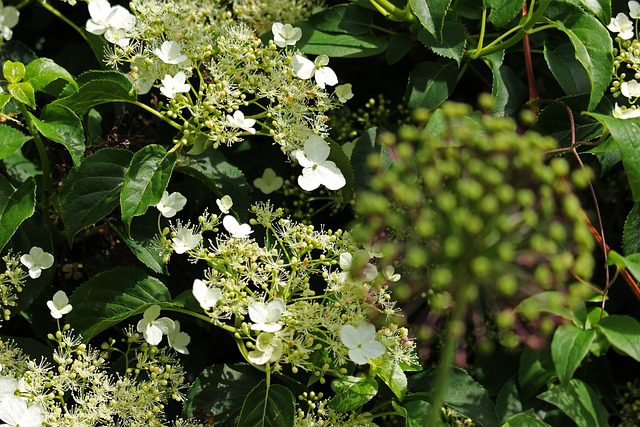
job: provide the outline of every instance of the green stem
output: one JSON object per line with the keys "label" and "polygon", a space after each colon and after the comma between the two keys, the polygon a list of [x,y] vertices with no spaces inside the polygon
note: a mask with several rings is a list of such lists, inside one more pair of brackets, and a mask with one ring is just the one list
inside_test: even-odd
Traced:
{"label": "green stem", "polygon": [[158,111],[138,101],[132,101],[130,103],[139,107],[151,113],[173,127],[178,130],[182,130],[182,126],[165,116]]}
{"label": "green stem", "polygon": [[84,31],[55,8],[49,3],[43,0],[39,0],[39,4],[51,13],[60,19],[71,27],[82,36],[82,37],[91,47],[91,42]]}
{"label": "green stem", "polygon": [[372,5],[384,16],[387,17],[391,16],[396,20],[405,21],[405,11],[396,6],[387,0],[369,0]]}
{"label": "green stem", "polygon": [[482,51],[484,40],[486,25],[486,19],[487,11],[486,7],[483,7],[481,26],[480,34],[477,47],[476,50],[476,55],[478,55]]}
{"label": "green stem", "polygon": [[184,314],[185,314],[214,325],[220,328],[229,332],[235,333],[239,331],[235,328],[231,326],[222,323],[216,322],[209,317],[189,310],[177,307],[171,307],[162,307],[163,310],[178,312]]}

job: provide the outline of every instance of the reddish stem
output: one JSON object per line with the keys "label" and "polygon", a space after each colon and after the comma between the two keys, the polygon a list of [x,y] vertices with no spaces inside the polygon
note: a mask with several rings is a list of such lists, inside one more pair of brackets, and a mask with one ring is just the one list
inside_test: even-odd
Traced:
{"label": "reddish stem", "polygon": [[[529,91],[529,99],[531,103],[531,107],[537,115],[540,110],[535,102],[539,98],[537,90],[535,83],[532,61],[531,50],[529,38],[529,34],[526,34],[523,39],[523,46],[526,68],[528,81]],[[527,6],[525,1],[522,8],[521,13],[522,16],[526,16],[527,12]]]}

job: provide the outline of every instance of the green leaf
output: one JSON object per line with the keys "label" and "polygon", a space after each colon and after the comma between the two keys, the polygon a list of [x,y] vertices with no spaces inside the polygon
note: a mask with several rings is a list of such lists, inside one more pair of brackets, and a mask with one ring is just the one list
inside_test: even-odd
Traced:
{"label": "green leaf", "polygon": [[579,0],[583,7],[594,14],[604,25],[609,25],[611,20],[612,14],[611,0]]}
{"label": "green leaf", "polygon": [[84,228],[94,224],[111,213],[119,205],[120,192],[127,168],[134,154],[127,150],[111,148],[106,148],[98,151],[94,154],[85,158],[81,166],[71,171],[63,182],[60,194],[61,212],[68,240],[71,243],[75,235]]}
{"label": "green leaf", "polygon": [[106,329],[135,315],[142,314],[150,305],[171,302],[171,296],[165,285],[157,279],[149,275],[143,270],[127,267],[120,267],[101,273],[87,281],[78,287],[69,299],[74,309],[65,319],[82,335],[84,343]]}
{"label": "green leaf", "polygon": [[464,54],[467,41],[467,32],[465,26],[457,22],[451,21],[447,21],[444,25],[441,39],[436,38],[433,34],[425,30],[421,30],[418,34],[418,39],[435,53],[443,57],[455,60],[459,67]]}
{"label": "green leaf", "polygon": [[400,401],[404,399],[407,389],[407,378],[401,367],[398,363],[385,363],[375,369],[376,374],[389,388]]}
{"label": "green leaf", "polygon": [[613,117],[602,114],[590,113],[584,113],[596,119],[606,127],[620,150],[623,163],[632,192],[634,202],[640,202],[640,120],[636,119],[617,119]]}
{"label": "green leaf", "polygon": [[29,178],[35,178],[42,175],[41,167],[35,163],[30,159],[26,158],[22,153],[22,150],[17,150],[16,152],[2,160],[6,174],[13,182],[23,182]]}
{"label": "green leaf", "polygon": [[15,84],[23,80],[26,70],[25,65],[21,62],[15,62],[10,60],[6,60],[3,65],[3,75],[5,79],[11,84]]}
{"label": "green leaf", "polygon": [[23,144],[32,139],[32,136],[26,136],[21,132],[4,124],[0,124],[0,159],[3,159],[11,155],[22,147]]}
{"label": "green leaf", "polygon": [[424,28],[438,39],[442,39],[442,30],[449,5],[452,0],[409,0],[409,4],[413,12],[418,18]]}
{"label": "green leaf", "polygon": [[439,63],[426,61],[419,64],[411,71],[408,85],[406,95],[409,108],[414,108],[423,107],[432,110],[436,108],[450,96],[457,83],[457,68],[455,62]]}
{"label": "green leaf", "polygon": [[160,250],[157,246],[156,238],[159,233],[157,224],[158,212],[154,211],[149,211],[138,220],[132,223],[130,229],[130,233],[127,233],[125,225],[113,225],[113,229],[132,252],[140,261],[154,272],[162,274],[168,274],[167,265],[163,262]]}
{"label": "green leaf", "polygon": [[378,143],[377,141],[379,133],[386,132],[383,130],[375,127],[369,129],[362,133],[355,143],[350,160],[352,170],[354,175],[355,183],[355,188],[359,190],[367,187],[370,180],[373,176],[373,172],[367,163],[367,159],[372,155],[380,156],[382,170],[386,170],[391,165],[392,161],[389,149],[385,146]]}
{"label": "green leaf", "polygon": [[636,203],[628,215],[624,225],[622,244],[624,254],[627,255],[640,252],[640,203]]}
{"label": "green leaf", "polygon": [[585,94],[590,92],[591,86],[588,73],[580,62],[576,59],[574,47],[569,43],[553,44],[548,41],[544,45],[544,56],[548,66],[557,81],[567,95],[572,95]]}
{"label": "green leaf", "polygon": [[[429,413],[432,409],[431,405],[427,402],[422,400],[417,400],[405,403],[403,408],[406,412],[406,427],[424,427],[428,420]],[[437,427],[447,427],[448,425],[438,420],[437,423],[438,423]]]}
{"label": "green leaf", "polygon": [[120,202],[122,213],[122,218],[129,229],[133,217],[143,215],[149,207],[158,204],[166,188],[176,162],[176,155],[172,153],[168,154],[162,146],[151,143],[135,153],[126,172],[121,193]]}
{"label": "green leaf", "polygon": [[514,378],[510,378],[502,387],[496,399],[496,411],[501,422],[503,422],[508,418],[523,411],[523,405],[518,390],[516,382]]}
{"label": "green leaf", "polygon": [[[568,114],[565,105],[571,109],[574,119],[574,128],[577,141],[589,141],[601,137],[603,132],[603,126],[596,120],[588,116],[582,115],[581,112],[586,110],[589,102],[589,95],[579,95],[575,96],[567,96],[558,99],[565,104],[555,103],[549,105],[543,109],[531,128],[545,135],[553,136],[558,142],[560,146],[569,146],[571,142],[571,128]],[[613,107],[607,98],[603,98],[601,102],[597,107],[596,112],[608,115]]]}
{"label": "green leaf", "polygon": [[402,32],[391,36],[388,43],[388,47],[386,51],[386,55],[387,63],[390,65],[394,64],[400,61],[412,48],[414,43],[411,34]]}
{"label": "green leaf", "polygon": [[72,75],[62,67],[57,64],[52,60],[47,58],[38,58],[31,62],[26,67],[26,72],[24,76],[24,80],[32,85],[35,91],[41,91],[49,84],[56,80],[60,79],[65,80],[78,89],[78,87]]}
{"label": "green leaf", "polygon": [[613,43],[608,31],[596,18],[582,11],[574,13],[555,21],[556,27],[568,36],[575,50],[575,57],[583,66],[588,74],[591,85],[591,93],[588,107],[589,111],[594,110],[610,84],[613,64]]}
{"label": "green leaf", "polygon": [[336,411],[344,412],[353,410],[361,407],[372,399],[377,394],[378,388],[378,383],[372,378],[368,376],[359,377],[349,376],[344,379],[338,379],[333,382],[335,393],[334,398],[329,402],[329,406]]}
{"label": "green leaf", "polygon": [[[466,372],[464,370],[455,368],[451,371],[448,382],[444,391],[443,399],[447,406],[484,427],[497,427],[499,423],[498,417],[493,403],[487,391]],[[413,392],[421,392],[432,393],[435,387],[435,380],[437,369],[431,369],[416,375],[409,378],[409,389]]]}
{"label": "green leaf", "polygon": [[73,160],[74,166],[78,167],[81,163],[85,148],[85,137],[81,119],[71,110],[61,105],[49,104],[43,110],[39,119],[30,113],[30,116],[35,126],[42,135],[51,140],[59,143],[65,146],[69,152]]}
{"label": "green leaf", "polygon": [[551,427],[550,425],[538,419],[531,413],[522,413],[514,416],[508,419],[502,427]]}
{"label": "green leaf", "polygon": [[131,83],[125,75],[116,71],[94,71],[80,76],[78,80],[79,89],[68,96],[54,101],[53,104],[65,106],[73,111],[79,116],[83,116],[87,111],[93,107],[107,103],[118,102],[135,102],[137,97]]}
{"label": "green leaf", "polygon": [[22,103],[27,105],[33,109],[37,108],[36,107],[34,90],[30,83],[26,82],[22,82],[18,83],[13,83],[8,85],[8,90],[12,97],[18,101]]}
{"label": "green leaf", "polygon": [[315,29],[326,32],[343,33],[353,35],[362,35],[371,31],[372,16],[370,11],[355,4],[340,4],[324,10],[309,17],[307,22],[312,25]]}
{"label": "green leaf", "polygon": [[504,51],[487,56],[485,59],[492,71],[493,80],[492,85],[492,95],[495,100],[495,106],[492,112],[497,116],[511,115],[518,111],[526,101],[527,91],[521,80],[512,69],[505,65],[503,65]]}
{"label": "green leaf", "polygon": [[349,158],[345,154],[341,146],[329,138],[324,139],[330,144],[330,152],[328,160],[333,161],[340,170],[345,178],[346,182],[345,186],[340,190],[342,197],[342,202],[346,204],[351,200],[353,193],[355,180],[354,175]]}
{"label": "green leaf", "polygon": [[627,355],[640,362],[640,322],[630,316],[624,315],[612,315],[602,319],[599,323],[597,327],[605,336],[613,347],[620,352]]}
{"label": "green leaf", "polygon": [[246,364],[215,364],[205,369],[195,380],[186,394],[187,398],[183,410],[183,415],[189,418],[197,416],[200,411],[213,414],[214,425],[224,427],[235,426],[245,399],[262,379],[262,374],[250,365]]}
{"label": "green leaf", "polygon": [[588,352],[591,345],[595,338],[595,330],[584,330],[570,324],[562,325],[555,331],[551,346],[552,359],[556,369],[557,374],[562,384],[567,385],[571,379],[574,373]]}
{"label": "green leaf", "polygon": [[295,408],[293,394],[284,386],[277,384],[273,384],[268,388],[265,379],[255,386],[247,396],[244,402],[237,424],[238,427],[289,427],[293,425]]}
{"label": "green leaf", "polygon": [[574,301],[574,307],[567,307],[568,300],[566,295],[560,292],[552,291],[547,291],[531,296],[520,303],[515,309],[516,313],[521,313],[529,318],[535,317],[538,313],[545,312],[559,316],[572,321],[577,327],[584,327],[586,320],[586,309],[583,301]]}
{"label": "green leaf", "polygon": [[32,216],[35,211],[35,194],[36,186],[34,178],[28,178],[16,191],[5,178],[0,175],[0,252],[9,241],[23,221]]}
{"label": "green leaf", "polygon": [[525,400],[531,397],[556,374],[550,352],[549,350],[535,350],[525,346],[522,353],[519,361],[518,380],[522,397]]}
{"label": "green leaf", "polygon": [[608,427],[608,413],[595,391],[591,389],[588,385],[577,379],[572,379],[567,387],[556,386],[537,397],[559,408],[580,427]]}
{"label": "green leaf", "polygon": [[503,27],[513,20],[518,14],[522,8],[525,0],[485,0],[485,3],[491,10],[488,18],[490,22],[499,27]]}
{"label": "green leaf", "polygon": [[299,23],[295,25],[301,28],[303,34],[301,39],[296,45],[303,53],[315,55],[325,54],[331,57],[358,58],[378,55],[386,50],[388,42],[385,36],[377,36],[371,33],[356,35],[336,33],[327,33],[314,28],[308,24],[304,23]]}

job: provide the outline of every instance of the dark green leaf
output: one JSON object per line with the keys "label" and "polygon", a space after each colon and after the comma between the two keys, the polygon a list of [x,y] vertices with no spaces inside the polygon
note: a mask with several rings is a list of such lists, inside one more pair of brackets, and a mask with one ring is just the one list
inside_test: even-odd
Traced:
{"label": "dark green leaf", "polygon": [[583,301],[575,301],[575,306],[571,307],[567,307],[567,296],[561,292],[551,291],[547,291],[532,296],[524,300],[516,307],[515,312],[524,314],[528,318],[532,318],[542,312],[551,313],[572,321],[577,327],[584,327],[586,320],[586,309]]}
{"label": "dark green leaf", "polygon": [[120,267],[101,273],[87,281],[77,288],[69,300],[74,310],[65,318],[83,338],[85,343],[102,331],[132,316],[143,313],[148,307],[154,304],[167,303],[171,302],[171,296],[165,285],[157,279],[149,275],[143,270],[126,267]]}
{"label": "dark green leaf", "polygon": [[489,15],[489,21],[499,27],[505,26],[515,18],[521,10],[525,0],[485,0],[485,4],[491,9],[491,13]]}
{"label": "dark green leaf", "polygon": [[371,31],[372,17],[370,11],[355,4],[340,4],[324,10],[312,16],[306,21],[319,31],[343,33],[353,35],[361,35]]}
{"label": "dark green leaf", "polygon": [[409,0],[409,5],[425,29],[437,38],[441,39],[444,22],[447,12],[451,0]]}
{"label": "dark green leaf", "polygon": [[128,229],[133,218],[144,214],[150,206],[156,205],[160,200],[167,186],[176,162],[176,156],[173,152],[169,155],[161,145],[152,144],[146,146],[134,154],[129,167],[126,171],[121,193],[120,202],[122,213],[122,218]]}
{"label": "dark green leaf", "polygon": [[385,131],[378,128],[370,128],[364,132],[355,142],[352,154],[350,158],[351,167],[354,175],[356,189],[361,189],[366,188],[373,174],[373,173],[367,162],[368,157],[373,154],[380,156],[382,170],[386,170],[391,164],[392,160],[387,147],[382,145],[377,142],[378,134]]}
{"label": "dark green leaf", "polygon": [[62,210],[62,218],[65,225],[68,241],[72,242],[74,236],[82,229],[96,223],[109,214],[118,206],[120,193],[126,170],[133,156],[131,152],[127,150],[111,148],[107,148],[98,151],[94,154],[86,158],[80,167],[71,171],[63,183],[60,194],[60,198]]}
{"label": "dark green leaf", "polygon": [[595,332],[593,329],[589,330],[584,330],[570,324],[562,325],[555,331],[551,346],[552,357],[556,370],[556,372],[562,384],[568,384],[571,379],[573,374],[587,354],[591,345],[595,338]]}
{"label": "dark green leaf", "polygon": [[535,350],[525,346],[521,355],[519,363],[518,380],[522,396],[525,400],[531,397],[555,375],[555,371],[549,350]]}
{"label": "dark green leaf", "polygon": [[435,53],[443,57],[455,60],[459,66],[464,55],[465,49],[467,42],[467,32],[465,26],[459,23],[452,21],[447,21],[444,25],[441,39],[436,38],[433,34],[425,30],[421,30],[418,34],[418,39]]}
{"label": "dark green leaf", "polygon": [[414,43],[411,34],[407,33],[398,33],[390,37],[386,54],[387,63],[390,65],[394,64],[401,60],[411,49]]}
{"label": "dark green leaf", "polygon": [[58,79],[66,80],[77,89],[78,88],[75,80],[69,72],[57,64],[53,60],[46,58],[38,58],[31,62],[27,65],[24,80],[32,85],[35,91],[41,91],[49,84]]}
{"label": "dark green leaf", "polygon": [[640,253],[640,203],[636,203],[630,212],[625,222],[622,243],[623,251],[625,255],[628,255],[636,253]]}
{"label": "dark green leaf", "polygon": [[426,61],[421,63],[411,71],[406,95],[409,108],[415,108],[422,107],[430,109],[435,109],[450,96],[457,83],[457,68],[455,62],[438,63]]}
{"label": "dark green leaf", "polygon": [[378,388],[377,382],[369,376],[357,377],[350,376],[344,379],[335,380],[333,384],[335,391],[335,396],[329,403],[330,407],[338,411],[343,412],[350,411],[361,407],[372,399],[377,394]]}
{"label": "dark green leaf", "polygon": [[81,119],[71,110],[61,105],[49,104],[43,110],[39,119],[30,113],[30,116],[35,126],[42,135],[51,140],[59,143],[65,146],[69,152],[73,160],[74,166],[78,167],[81,163],[85,148],[85,137]]}
{"label": "dark green leaf", "polygon": [[[545,135],[552,136],[559,142],[560,146],[568,146],[571,142],[571,129],[567,107],[571,109],[573,115],[575,128],[575,136],[577,141],[588,141],[601,137],[603,132],[603,126],[596,120],[592,118],[581,114],[581,112],[586,110],[589,102],[589,95],[581,95],[577,96],[569,96],[558,99],[561,103],[552,103],[543,109],[531,128]],[[603,114],[608,114],[611,110],[612,106],[607,98],[603,98],[596,111]]]}
{"label": "dark green leaf", "polygon": [[32,177],[34,178],[42,175],[41,167],[23,155],[21,150],[17,150],[16,152],[2,160],[6,174],[13,182],[23,182],[27,179]]}
{"label": "dark green leaf", "polygon": [[387,47],[387,38],[382,36],[377,36],[371,33],[359,35],[355,35],[336,33],[329,33],[318,30],[305,23],[295,24],[302,29],[303,34],[301,39],[296,45],[303,53],[315,55],[325,54],[332,57],[356,58],[373,56],[384,52]]}
{"label": "dark green leaf", "polygon": [[504,384],[499,393],[496,400],[496,411],[501,422],[505,422],[510,417],[523,411],[523,405],[520,397],[515,379],[511,378]]}
{"label": "dark green leaf", "polygon": [[35,194],[36,186],[34,178],[29,178],[15,191],[11,185],[5,178],[0,175],[0,252],[14,234],[23,221],[32,216],[35,211]]}
{"label": "dark green leaf", "polygon": [[513,416],[505,422],[502,427],[551,427],[550,425],[536,418],[533,413],[524,413]]}
{"label": "dark green leaf", "polygon": [[154,272],[164,274],[168,274],[166,262],[164,263],[160,254],[160,249],[157,245],[156,238],[160,232],[157,225],[158,213],[156,210],[148,212],[137,220],[132,223],[130,230],[130,237],[128,234],[125,226],[114,225],[113,228],[119,236],[139,260]]}
{"label": "dark green leaf", "polygon": [[244,402],[237,424],[238,427],[292,427],[294,420],[294,414],[295,410],[293,394],[286,387],[277,384],[267,387],[266,382],[263,380],[248,394]]}
{"label": "dark green leaf", "polygon": [[640,363],[640,323],[632,317],[625,315],[612,315],[602,319],[597,326],[609,341],[614,348],[622,353],[628,355]]}
{"label": "dark green leaf", "polygon": [[342,195],[342,202],[346,204],[350,201],[353,194],[355,180],[353,170],[352,170],[350,161],[346,156],[341,146],[327,137],[326,140],[329,144],[331,149],[328,160],[333,161],[340,170],[345,178],[346,182],[345,186],[340,191]]}
{"label": "dark green leaf", "polygon": [[24,143],[32,139],[32,137],[25,135],[21,132],[4,124],[0,124],[0,159],[3,159],[11,155],[22,147]]}
{"label": "dark green leaf", "polygon": [[30,83],[26,82],[19,82],[21,83],[9,84],[8,86],[8,90],[12,97],[18,101],[34,109],[36,108],[35,97],[34,90]]}
{"label": "dark green leaf", "polygon": [[[405,427],[424,427],[428,419],[428,413],[432,410],[431,406],[428,402],[420,400],[415,400],[404,404],[404,408],[406,412],[406,422]],[[437,427],[445,427],[449,424],[442,423],[439,419]]]}
{"label": "dark green leaf", "polygon": [[578,379],[572,379],[567,387],[556,386],[537,397],[559,408],[580,427],[608,427],[608,412],[601,402],[600,397],[587,385]]}
{"label": "dark green leaf", "polygon": [[504,52],[500,52],[487,56],[486,60],[492,71],[493,80],[492,85],[492,95],[495,100],[495,106],[492,112],[497,116],[512,115],[518,111],[524,104],[527,98],[527,91],[521,80],[512,69],[503,64]]}
{"label": "dark green leaf", "polygon": [[544,56],[551,71],[563,90],[568,95],[574,95],[590,93],[591,87],[588,74],[583,66],[576,58],[573,46],[569,43],[564,43],[553,46],[548,40],[544,46]]}

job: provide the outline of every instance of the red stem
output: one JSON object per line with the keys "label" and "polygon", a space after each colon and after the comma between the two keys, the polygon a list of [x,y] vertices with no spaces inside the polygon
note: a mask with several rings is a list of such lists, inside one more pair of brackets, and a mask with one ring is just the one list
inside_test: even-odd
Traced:
{"label": "red stem", "polygon": [[[537,115],[540,110],[535,102],[539,98],[535,83],[532,61],[531,50],[529,38],[529,34],[526,34],[523,39],[523,46],[526,68],[528,81],[529,91],[529,99],[531,103],[531,107]],[[527,12],[527,6],[524,2],[521,12],[521,16],[526,16]]]}

